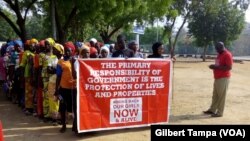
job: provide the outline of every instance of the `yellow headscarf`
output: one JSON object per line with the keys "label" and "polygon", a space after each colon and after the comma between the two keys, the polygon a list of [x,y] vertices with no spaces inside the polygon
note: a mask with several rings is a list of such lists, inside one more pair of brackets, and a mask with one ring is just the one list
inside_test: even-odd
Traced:
{"label": "yellow headscarf", "polygon": [[52,46],[56,45],[55,44],[55,42],[53,38],[48,38],[45,40],[49,42],[48,43]]}
{"label": "yellow headscarf", "polygon": [[59,54],[64,54],[64,48],[61,44],[55,43],[55,45],[53,47],[61,53]]}

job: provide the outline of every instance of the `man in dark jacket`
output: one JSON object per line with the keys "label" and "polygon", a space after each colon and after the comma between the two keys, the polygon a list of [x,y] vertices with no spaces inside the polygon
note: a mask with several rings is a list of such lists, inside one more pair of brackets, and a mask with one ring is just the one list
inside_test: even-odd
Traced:
{"label": "man in dark jacket", "polygon": [[118,35],[117,38],[117,43],[115,45],[117,50],[112,54],[112,57],[114,57],[127,58],[134,57],[134,52],[131,50],[127,48],[126,47],[126,39],[124,35]]}

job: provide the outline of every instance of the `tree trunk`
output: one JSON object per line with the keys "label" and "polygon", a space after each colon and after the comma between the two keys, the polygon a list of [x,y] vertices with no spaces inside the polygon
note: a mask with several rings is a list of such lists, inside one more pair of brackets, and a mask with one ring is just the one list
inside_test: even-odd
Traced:
{"label": "tree trunk", "polygon": [[110,38],[108,37],[102,37],[102,38],[104,42],[104,44],[110,44]]}
{"label": "tree trunk", "polygon": [[27,39],[26,34],[26,29],[25,31],[21,32],[21,37],[20,37],[23,43],[25,43]]}
{"label": "tree trunk", "polygon": [[52,28],[53,37],[56,41],[57,39],[57,32],[56,28],[55,13],[55,0],[51,0],[51,21],[52,25],[51,29]]}
{"label": "tree trunk", "polygon": [[174,51],[172,45],[171,37],[168,38],[169,42],[169,45],[168,50],[169,48],[169,53],[171,57],[171,59],[174,54]]}
{"label": "tree trunk", "polygon": [[100,35],[104,43],[105,44],[109,44],[110,43],[110,39],[108,34],[106,33],[108,32],[103,32],[101,33],[100,34]]}
{"label": "tree trunk", "polygon": [[173,58],[175,55],[174,49],[175,48],[171,47],[170,57]]}
{"label": "tree trunk", "polygon": [[107,30],[101,30],[99,31],[100,33],[100,37],[101,35],[102,39],[105,44],[109,44],[112,42],[110,40],[113,35],[123,27],[123,24],[122,24],[118,26],[114,28],[113,28],[111,32],[109,32],[110,26],[108,25],[106,29]]}
{"label": "tree trunk", "polygon": [[203,57],[202,55],[203,59],[203,62],[207,61],[206,60],[206,53],[208,45],[207,44],[204,48]]}
{"label": "tree trunk", "polygon": [[175,52],[174,54],[176,44],[180,33],[184,26],[188,17],[189,17],[189,13],[191,12],[188,12],[185,17],[180,27],[179,28],[174,40],[172,47],[173,52],[172,50],[173,53],[171,53],[171,58],[173,58],[175,54]]}
{"label": "tree trunk", "polygon": [[59,38],[58,39],[59,43],[64,44],[66,41],[66,34],[64,30],[62,29],[58,29],[58,36]]}
{"label": "tree trunk", "polygon": [[197,57],[197,55],[199,51],[199,48],[196,48],[195,57],[196,59]]}
{"label": "tree trunk", "polygon": [[58,42],[61,44],[64,44],[66,40],[66,36],[65,32],[62,27],[61,24],[61,23],[58,13],[57,9],[57,5],[56,4],[54,5],[55,11],[55,18],[57,31],[58,35],[57,34],[58,38]]}
{"label": "tree trunk", "polygon": [[27,39],[25,24],[25,20],[21,19],[18,19],[17,22],[18,25],[20,30],[20,37],[23,43],[25,43]]}
{"label": "tree trunk", "polygon": [[66,18],[64,25],[61,22],[61,20],[58,13],[57,5],[55,2],[54,6],[55,12],[55,19],[58,36],[58,39],[59,43],[64,44],[66,41],[66,34],[67,30],[69,27],[73,19],[76,16],[77,12],[77,8],[75,4],[74,6],[70,13],[68,17],[64,17]]}

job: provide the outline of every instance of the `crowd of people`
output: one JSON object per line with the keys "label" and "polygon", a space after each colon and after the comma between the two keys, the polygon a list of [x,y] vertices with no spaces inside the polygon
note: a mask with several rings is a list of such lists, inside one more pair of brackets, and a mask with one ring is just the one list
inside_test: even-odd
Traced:
{"label": "crowd of people", "polygon": [[[88,43],[78,42],[74,43],[70,41],[63,44],[56,43],[54,39],[49,38],[39,41],[34,38],[28,40],[24,43],[20,40],[11,40],[2,45],[1,49],[0,66],[0,80],[4,91],[8,99],[12,100],[12,102],[18,104],[26,115],[32,115],[41,119],[45,122],[51,122],[54,124],[61,124],[62,126],[60,130],[62,133],[66,131],[67,113],[73,113],[73,125],[72,130],[77,134],[76,119],[76,71],[74,67],[75,60],[78,58],[113,58],[117,57],[128,58],[132,57],[143,58],[147,58],[142,52],[139,52],[138,44],[134,41],[127,43],[124,35],[118,35],[116,44],[104,44],[99,42],[94,38],[90,39]],[[164,58],[162,55],[164,51],[162,42],[155,42],[152,47],[153,54],[149,55],[148,58]]]}

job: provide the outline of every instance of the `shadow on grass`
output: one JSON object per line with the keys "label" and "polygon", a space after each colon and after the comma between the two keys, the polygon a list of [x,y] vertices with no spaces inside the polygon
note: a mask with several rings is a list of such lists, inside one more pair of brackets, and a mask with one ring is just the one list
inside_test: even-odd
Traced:
{"label": "shadow on grass", "polygon": [[[81,133],[77,136],[78,138],[87,139],[87,138],[89,139],[99,137],[103,137],[112,135],[116,134],[133,133],[144,131],[146,131],[150,132],[150,126],[146,126],[148,127],[139,127],[133,128],[117,129],[111,130],[101,131],[89,132],[85,133]],[[117,140],[119,140],[118,138]]]}
{"label": "shadow on grass", "polygon": [[170,115],[169,122],[172,123],[178,122],[184,120],[192,120],[203,119],[207,119],[212,117],[209,115],[201,114],[191,115],[187,114],[189,115],[177,115],[179,116]]}
{"label": "shadow on grass", "polygon": [[40,120],[36,117],[32,116],[26,116],[22,111],[22,110],[15,105],[8,101],[1,101],[0,119],[1,119],[3,125],[3,129],[4,137],[5,141],[52,141],[56,140],[61,141],[76,141],[80,140],[89,139],[103,138],[107,136],[110,136],[118,134],[130,133],[134,133],[148,130],[150,133],[150,126],[144,127],[129,128],[112,130],[100,131],[84,133],[78,134],[80,135],[75,135],[75,133],[71,131],[72,125],[72,121],[69,121],[70,124],[67,125],[67,131],[64,133],[60,133],[59,130],[61,126],[53,126],[52,123],[45,123]]}

